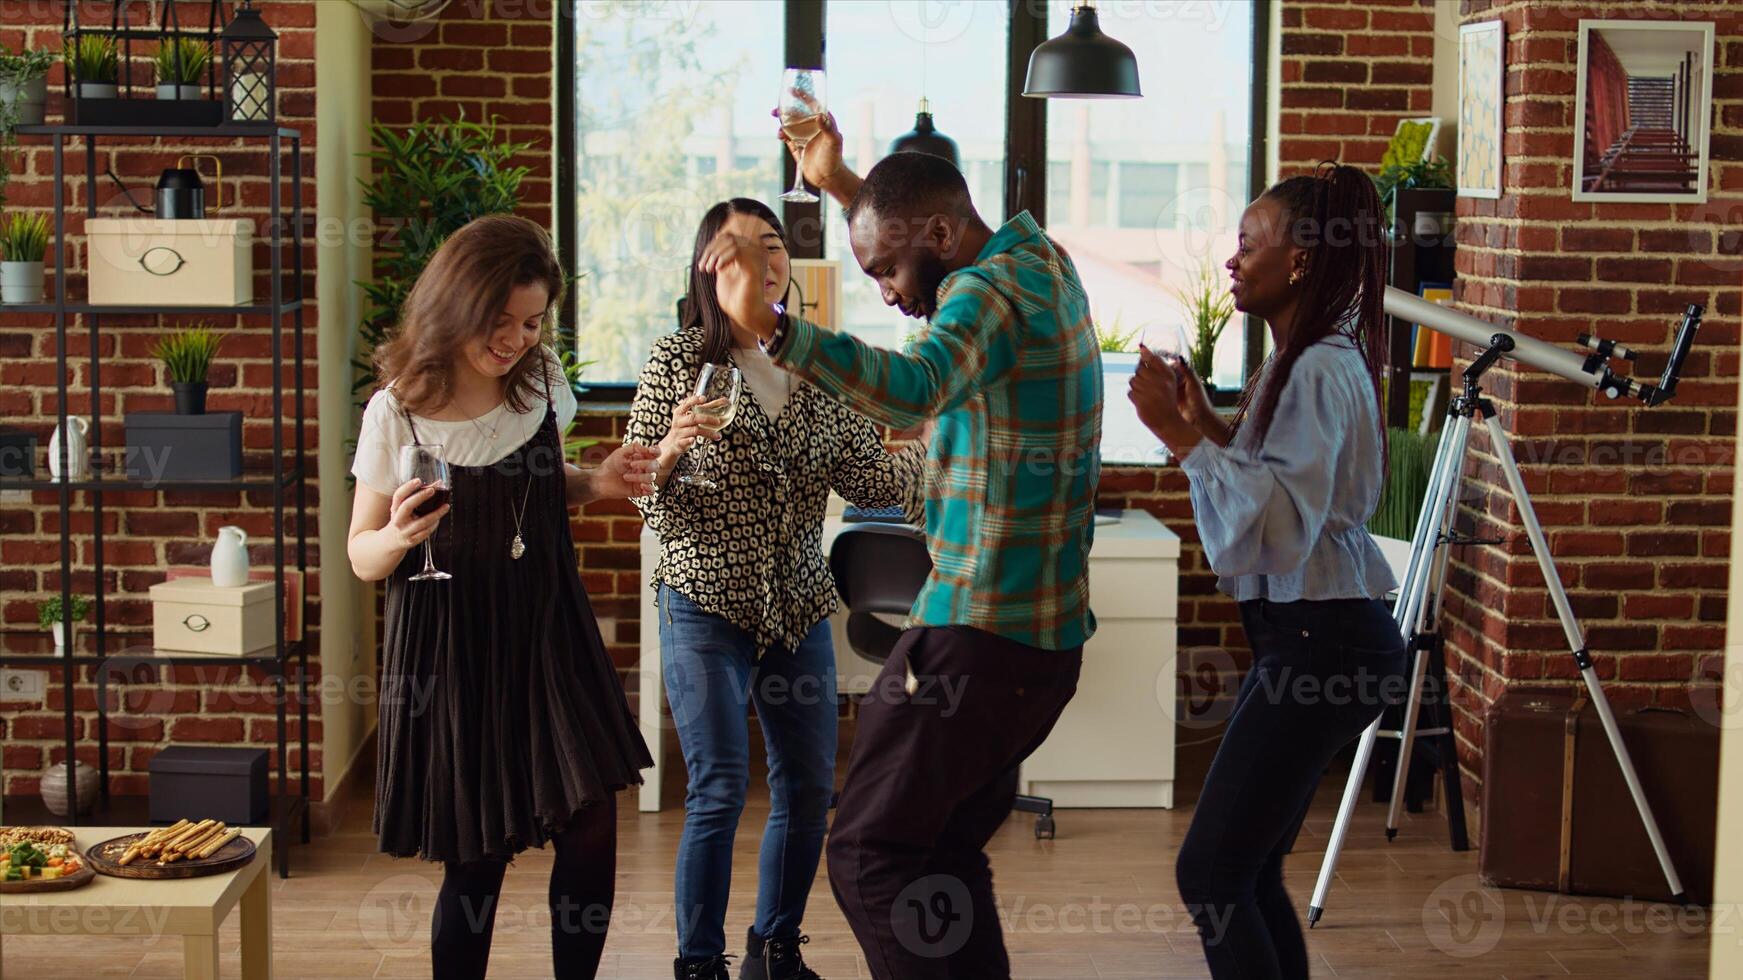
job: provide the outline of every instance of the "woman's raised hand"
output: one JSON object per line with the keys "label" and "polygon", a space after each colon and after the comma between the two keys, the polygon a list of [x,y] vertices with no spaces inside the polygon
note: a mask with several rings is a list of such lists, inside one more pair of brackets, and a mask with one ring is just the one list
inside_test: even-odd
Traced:
{"label": "woman's raised hand", "polygon": [[1175,376],[1181,415],[1196,429],[1208,435],[1213,431],[1212,423],[1220,422],[1204,385],[1186,358],[1179,357],[1164,360],[1166,364],[1171,367]]}
{"label": "woman's raised hand", "polygon": [[678,402],[674,409],[671,427],[659,446],[660,455],[663,461],[668,458],[674,459],[689,449],[698,439],[719,438],[718,432],[702,426],[694,409],[703,402],[702,397],[691,395]]}

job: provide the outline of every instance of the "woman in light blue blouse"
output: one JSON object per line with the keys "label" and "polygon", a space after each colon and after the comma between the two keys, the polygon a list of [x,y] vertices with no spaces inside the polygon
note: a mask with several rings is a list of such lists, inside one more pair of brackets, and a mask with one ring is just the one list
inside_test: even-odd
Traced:
{"label": "woman in light blue blouse", "polygon": [[1249,207],[1241,219],[1238,252],[1227,262],[1236,308],[1267,321],[1276,351],[1247,388],[1233,424],[1220,420],[1187,363],[1144,351],[1129,394],[1142,420],[1182,461],[1203,546],[1221,590],[1236,598],[1254,656],[1177,860],[1177,883],[1198,927],[1213,978],[1308,978],[1304,936],[1282,880],[1282,865],[1329,759],[1405,691],[1405,645],[1382,597],[1397,584],[1365,526],[1377,503],[1386,466],[1380,395],[1386,256],[1378,201],[1371,180],[1357,168],[1327,164],[1317,174],[1280,181]]}

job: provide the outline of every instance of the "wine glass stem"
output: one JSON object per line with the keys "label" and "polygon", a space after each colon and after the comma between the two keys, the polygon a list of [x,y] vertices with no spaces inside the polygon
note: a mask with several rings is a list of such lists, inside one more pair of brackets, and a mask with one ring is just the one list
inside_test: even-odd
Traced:
{"label": "wine glass stem", "polygon": [[433,563],[432,548],[429,538],[426,538],[424,543],[425,561],[424,572],[428,573],[435,571],[435,567]]}
{"label": "wine glass stem", "polygon": [[799,143],[796,155],[794,192],[802,192],[806,190],[803,177],[803,160],[808,144],[808,140]]}

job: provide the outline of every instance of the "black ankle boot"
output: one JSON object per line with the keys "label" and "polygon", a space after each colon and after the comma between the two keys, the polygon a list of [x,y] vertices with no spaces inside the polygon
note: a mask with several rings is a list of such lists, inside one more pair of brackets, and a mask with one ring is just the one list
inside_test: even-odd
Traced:
{"label": "black ankle boot", "polygon": [[730,980],[725,955],[706,957],[677,958],[674,962],[674,980]]}
{"label": "black ankle boot", "polygon": [[802,935],[794,939],[782,940],[765,940],[753,930],[747,931],[747,952],[739,973],[739,980],[821,980],[818,974],[808,968],[803,961],[799,946],[809,942],[809,938]]}

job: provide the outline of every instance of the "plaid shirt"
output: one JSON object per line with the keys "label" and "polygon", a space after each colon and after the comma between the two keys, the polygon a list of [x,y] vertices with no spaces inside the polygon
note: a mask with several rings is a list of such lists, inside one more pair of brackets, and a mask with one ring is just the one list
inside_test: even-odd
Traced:
{"label": "plaid shirt", "polygon": [[1087,573],[1099,463],[1103,387],[1099,349],[1085,292],[1072,263],[1024,211],[997,230],[973,264],[944,278],[929,331],[902,353],[882,350],[790,317],[774,359],[866,417],[903,429],[937,417],[927,468],[925,522],[934,569],[909,615],[909,626],[968,625],[1042,649],[1063,650],[1082,645],[1096,628],[1089,606]]}

